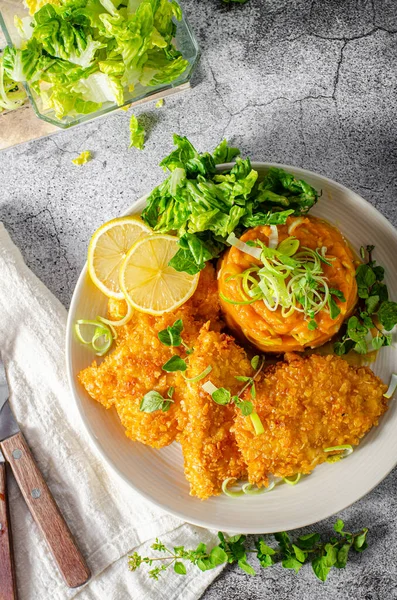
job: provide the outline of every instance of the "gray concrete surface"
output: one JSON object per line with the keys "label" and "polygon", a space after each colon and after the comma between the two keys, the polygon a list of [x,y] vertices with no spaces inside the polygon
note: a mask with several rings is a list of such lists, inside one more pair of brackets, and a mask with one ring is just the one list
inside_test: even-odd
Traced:
{"label": "gray concrete surface", "polygon": [[[84,261],[89,237],[98,225],[125,210],[132,202],[163,179],[158,162],[172,148],[172,132],[186,135],[202,150],[212,149],[224,135],[255,160],[272,160],[316,170],[352,188],[377,207],[395,226],[397,222],[397,139],[396,135],[397,79],[397,6],[394,0],[252,0],[244,6],[226,6],[219,0],[185,0],[184,6],[200,42],[203,55],[190,92],[168,100],[160,111],[150,104],[135,111],[144,117],[150,133],[144,153],[129,148],[128,114],[122,112],[91,124],[4,152],[0,156],[0,217],[34,271],[67,307],[78,275]],[[395,500],[397,477],[396,469],[379,487],[340,515],[350,527],[370,526],[370,550],[353,558],[346,570],[333,572],[326,585],[315,580],[308,567],[296,575],[277,566],[262,572],[254,579],[233,568],[227,568],[203,596],[204,600],[269,598],[295,600],[387,600],[397,598],[397,509]],[[95,159],[79,169],[70,160],[86,148],[94,152]],[[315,527],[330,533],[332,518]]]}

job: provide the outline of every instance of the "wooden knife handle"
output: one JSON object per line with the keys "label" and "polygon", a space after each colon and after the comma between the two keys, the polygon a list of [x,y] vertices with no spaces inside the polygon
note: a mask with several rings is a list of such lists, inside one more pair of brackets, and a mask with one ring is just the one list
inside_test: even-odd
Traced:
{"label": "wooden knife handle", "polygon": [[1,444],[2,451],[10,465],[16,480],[34,519],[47,543],[50,550],[67,585],[72,588],[78,587],[87,582],[90,576],[90,572],[54,499],[37,466],[23,435],[19,433],[5,440]]}
{"label": "wooden knife handle", "polygon": [[5,463],[0,463],[0,600],[17,600],[17,593],[14,563],[12,545],[11,526],[9,514],[7,491],[6,467]]}

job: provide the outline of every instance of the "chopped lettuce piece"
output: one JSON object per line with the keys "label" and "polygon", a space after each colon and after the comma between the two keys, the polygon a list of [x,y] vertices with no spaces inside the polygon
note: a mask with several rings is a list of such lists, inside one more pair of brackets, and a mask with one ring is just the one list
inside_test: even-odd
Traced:
{"label": "chopped lettuce piece", "polygon": [[7,110],[14,110],[22,106],[26,99],[26,93],[21,84],[11,79],[5,71],[2,57],[0,57],[0,112]]}
{"label": "chopped lettuce piece", "polygon": [[177,79],[187,69],[188,63],[174,45],[177,19],[181,19],[181,10],[175,0],[63,0],[58,3],[53,0],[49,3],[36,2],[37,9],[32,18],[22,19],[16,18],[16,25],[24,41],[22,49],[8,48],[4,57],[4,69],[10,79],[17,82],[27,82],[40,97],[45,109],[54,109],[58,119],[68,115],[84,114],[95,110],[105,102],[112,102],[121,105],[125,102],[124,91],[126,87],[132,92],[138,84],[145,86],[169,83]]}
{"label": "chopped lettuce piece", "polygon": [[86,163],[92,159],[92,155],[91,151],[83,151],[79,156],[74,159],[72,159],[72,163],[75,165],[82,165]]}
{"label": "chopped lettuce piece", "polygon": [[[258,172],[252,168],[249,158],[241,159],[239,149],[230,147],[224,139],[211,154],[198,152],[186,137],[174,135],[175,148],[159,165],[170,172],[168,178],[149,195],[142,216],[143,220],[156,231],[162,233],[176,233],[179,237],[180,248],[169,264],[177,270],[194,274],[203,269],[207,261],[219,256],[227,245],[227,239],[230,233],[240,236],[245,228],[258,225],[275,225],[285,223],[289,215],[305,214],[317,200],[318,194],[311,186],[280,169],[270,169],[262,181],[258,182]],[[230,162],[234,157],[236,161],[232,168],[222,172],[216,172],[216,164]]]}
{"label": "chopped lettuce piece", "polygon": [[132,114],[130,120],[130,148],[135,147],[141,150],[145,149],[144,148],[145,135],[145,131],[143,127],[139,125],[138,120],[134,114]]}
{"label": "chopped lettuce piece", "polygon": [[158,100],[155,105],[155,108],[161,108],[164,104],[164,99],[162,98]]}

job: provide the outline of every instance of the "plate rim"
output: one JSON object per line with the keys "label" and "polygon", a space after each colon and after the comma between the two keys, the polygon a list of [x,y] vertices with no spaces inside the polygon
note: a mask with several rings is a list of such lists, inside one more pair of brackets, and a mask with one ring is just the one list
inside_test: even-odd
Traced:
{"label": "plate rim", "polygon": [[[96,436],[84,411],[76,385],[72,370],[72,360],[73,328],[72,317],[79,299],[79,291],[87,275],[87,261],[86,261],[77,280],[72,296],[67,318],[65,342],[65,359],[68,383],[73,399],[85,428],[91,441],[108,467],[114,472],[134,491],[160,509],[190,524],[214,530],[219,528],[209,515],[208,520],[191,517],[182,511],[172,508],[134,484],[119,468],[113,459],[109,457]],[[346,186],[317,172],[295,166],[278,163],[255,161],[251,161],[252,168],[262,170],[274,167],[290,171],[302,177],[314,176],[350,195],[356,204],[364,204],[369,212],[376,216],[397,240],[397,230],[383,214],[367,200]],[[330,517],[351,506],[368,494],[384,480],[397,465],[397,454],[392,466],[371,482],[371,486],[364,492],[353,500],[347,502],[343,501],[336,507],[331,510],[324,509],[322,515],[314,521],[304,519],[298,520],[290,527],[288,531],[312,525]],[[243,528],[227,527],[227,532],[250,534],[273,533],[279,530],[268,527],[260,529],[256,526],[247,526]],[[141,196],[130,205],[128,209],[112,218],[122,217],[132,214],[137,214],[150,192]],[[217,170],[225,170],[231,168],[235,163],[224,163],[217,166]]]}

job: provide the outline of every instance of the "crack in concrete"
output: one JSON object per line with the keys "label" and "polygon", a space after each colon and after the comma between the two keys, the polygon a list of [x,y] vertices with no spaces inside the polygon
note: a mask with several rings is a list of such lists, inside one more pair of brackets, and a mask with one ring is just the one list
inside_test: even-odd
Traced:
{"label": "crack in concrete", "polygon": [[339,83],[340,73],[341,68],[344,58],[344,51],[347,45],[348,41],[346,40],[343,44],[340,49],[340,54],[339,59],[337,63],[334,79],[333,83],[333,87],[332,98],[337,102],[336,96],[337,88]]}
{"label": "crack in concrete", "polygon": [[76,151],[72,151],[61,148],[56,142],[51,135],[48,139],[54,144],[59,151],[63,154],[65,153],[74,155],[76,154],[80,154],[80,152]]}
{"label": "crack in concrete", "polygon": [[360,40],[373,35],[379,31],[387,33],[392,35],[397,34],[397,30],[392,29],[388,29],[382,26],[375,26],[369,31],[361,34],[357,34],[352,36],[327,36],[317,33],[313,31],[309,31],[303,32],[295,37],[287,38],[289,37],[284,38],[282,41],[294,42],[302,38],[311,36],[324,41],[338,41],[347,42]]}
{"label": "crack in concrete", "polygon": [[52,223],[53,228],[55,233],[55,238],[57,242],[59,253],[60,258],[64,260],[69,270],[69,272],[65,269],[66,284],[68,293],[72,293],[72,288],[69,276],[69,273],[74,271],[74,270],[68,259],[66,249],[63,247],[57,226],[53,215],[51,211],[47,206],[43,212],[47,212]]}
{"label": "crack in concrete", "polygon": [[308,155],[306,143],[304,131],[305,127],[304,126],[304,119],[303,104],[303,100],[301,100],[299,104],[300,104],[300,122],[301,126],[300,131],[300,136],[302,140],[303,152],[303,158],[308,158]]}

